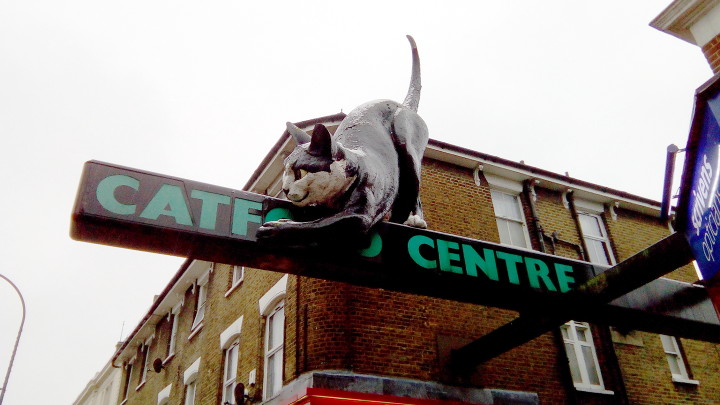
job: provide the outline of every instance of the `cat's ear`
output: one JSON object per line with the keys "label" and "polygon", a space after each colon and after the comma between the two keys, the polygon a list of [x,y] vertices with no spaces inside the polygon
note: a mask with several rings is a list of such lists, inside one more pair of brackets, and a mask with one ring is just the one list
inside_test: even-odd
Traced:
{"label": "cat's ear", "polygon": [[314,156],[319,156],[332,157],[332,142],[330,133],[324,125],[320,124],[316,124],[313,130],[308,152]]}
{"label": "cat's ear", "polygon": [[311,137],[304,131],[290,122],[286,123],[288,133],[293,136],[299,146],[300,145],[305,144],[311,142]]}

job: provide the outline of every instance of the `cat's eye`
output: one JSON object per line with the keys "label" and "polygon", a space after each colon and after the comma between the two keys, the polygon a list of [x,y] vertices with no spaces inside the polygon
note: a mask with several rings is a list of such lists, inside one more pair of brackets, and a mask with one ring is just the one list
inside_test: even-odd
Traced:
{"label": "cat's eye", "polygon": [[294,172],[296,181],[302,178],[308,173],[307,170],[301,169],[295,169]]}

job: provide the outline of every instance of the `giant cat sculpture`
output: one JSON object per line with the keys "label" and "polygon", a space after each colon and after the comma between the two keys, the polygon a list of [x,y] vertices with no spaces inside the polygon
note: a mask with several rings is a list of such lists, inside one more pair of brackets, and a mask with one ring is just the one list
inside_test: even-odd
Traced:
{"label": "giant cat sculpture", "polygon": [[298,241],[331,240],[354,238],[366,234],[376,224],[384,219],[420,228],[426,228],[419,198],[422,157],[428,141],[427,125],[417,113],[421,87],[419,56],[413,37],[408,36],[412,50],[412,73],[408,94],[402,104],[389,100],[379,100],[366,103],[349,112],[332,137],[324,125],[316,125],[310,135],[291,123],[287,123],[287,129],[299,146],[285,159],[282,186],[286,196],[294,205],[302,207],[324,207],[327,214],[321,218],[305,222],[286,220],[267,222],[259,228],[257,236],[262,239],[280,238]]}

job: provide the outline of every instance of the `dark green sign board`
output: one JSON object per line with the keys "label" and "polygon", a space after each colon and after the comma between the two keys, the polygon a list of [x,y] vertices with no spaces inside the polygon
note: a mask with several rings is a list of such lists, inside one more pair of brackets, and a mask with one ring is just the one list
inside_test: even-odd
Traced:
{"label": "dark green sign board", "polygon": [[[481,241],[389,223],[382,223],[362,247],[325,246],[321,245],[294,247],[273,245],[272,241],[258,243],[254,234],[263,222],[285,218],[303,218],[307,213],[285,201],[257,194],[91,161],[86,164],[73,214],[72,237],[79,240],[213,261],[254,266],[272,270],[440,297],[512,308],[521,308],[530,297],[549,296],[566,292],[593,275],[597,270],[587,263]],[[518,292],[513,298],[506,295],[508,291]]]}
{"label": "dark green sign board", "polygon": [[[565,294],[606,269],[600,266],[528,250],[385,222],[381,223],[362,246],[314,244],[293,247],[255,238],[256,230],[264,222],[283,218],[305,220],[313,216],[312,212],[297,208],[286,201],[251,193],[147,172],[90,160],[85,166],[72,216],[71,236],[77,240],[223,263],[240,265],[376,288],[522,311],[534,310],[541,303],[559,302]],[[703,289],[680,286],[670,280],[660,279],[586,316],[587,320],[666,333],[683,330],[675,335],[702,338],[720,336],[720,324],[706,314],[713,309]],[[683,304],[679,307],[657,304],[676,301]]]}

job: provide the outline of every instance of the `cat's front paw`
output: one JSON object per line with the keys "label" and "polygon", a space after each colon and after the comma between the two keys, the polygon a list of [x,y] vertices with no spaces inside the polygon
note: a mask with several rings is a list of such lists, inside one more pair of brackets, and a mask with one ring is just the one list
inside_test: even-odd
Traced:
{"label": "cat's front paw", "polygon": [[256,237],[259,239],[267,239],[276,237],[283,232],[283,228],[290,222],[293,222],[288,219],[278,219],[280,220],[266,222],[259,227],[256,233]]}
{"label": "cat's front paw", "polygon": [[408,217],[408,219],[404,222],[404,226],[405,225],[411,226],[416,228],[425,229],[427,228],[427,223],[421,216],[413,214]]}

